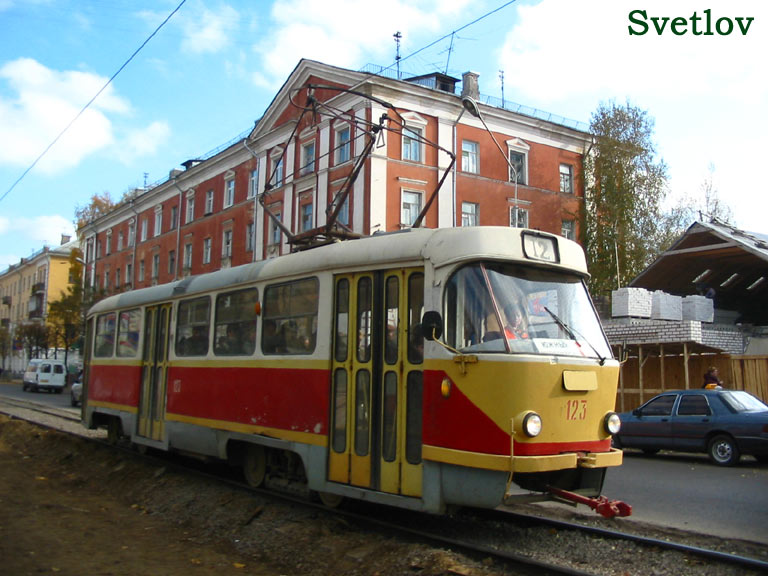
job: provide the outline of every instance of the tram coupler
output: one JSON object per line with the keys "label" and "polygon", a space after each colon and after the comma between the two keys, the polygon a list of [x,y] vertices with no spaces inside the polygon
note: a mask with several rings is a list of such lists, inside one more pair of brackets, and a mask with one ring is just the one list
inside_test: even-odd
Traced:
{"label": "tram coupler", "polygon": [[622,501],[614,500],[609,500],[604,496],[600,496],[596,498],[591,498],[572,492],[549,486],[546,490],[558,498],[579,504],[585,504],[606,518],[612,518],[617,516],[622,517],[630,516],[632,512],[632,506]]}

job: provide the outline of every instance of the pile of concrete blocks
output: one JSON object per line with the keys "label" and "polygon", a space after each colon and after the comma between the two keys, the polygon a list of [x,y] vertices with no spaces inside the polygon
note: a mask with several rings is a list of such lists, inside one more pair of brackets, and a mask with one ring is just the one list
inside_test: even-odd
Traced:
{"label": "pile of concrete blocks", "polygon": [[652,294],[652,299],[651,318],[655,320],[681,321],[683,316],[682,305],[682,297],[669,294],[663,291],[654,291]]}
{"label": "pile of concrete blocks", "polygon": [[650,292],[643,288],[624,287],[617,290],[612,291],[612,316],[616,318],[624,317],[643,318],[649,318],[651,314],[652,304],[652,297]]}
{"label": "pile of concrete blocks", "polygon": [[695,321],[708,323],[712,323],[714,319],[714,307],[713,300],[700,295],[691,295],[683,298],[682,305],[682,319],[685,320]]}

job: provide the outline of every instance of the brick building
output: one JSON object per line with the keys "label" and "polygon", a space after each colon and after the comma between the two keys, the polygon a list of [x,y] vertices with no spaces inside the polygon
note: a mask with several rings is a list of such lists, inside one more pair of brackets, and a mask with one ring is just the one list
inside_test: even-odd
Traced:
{"label": "brick building", "polygon": [[[479,95],[477,74],[467,73],[461,80],[438,74],[400,80],[302,59],[251,132],[207,156],[182,162],[183,170],[172,170],[167,180],[147,190],[138,191],[134,198],[79,230],[86,262],[85,277],[92,286],[114,292],[164,283],[188,276],[284,254],[292,250],[288,237],[327,225],[329,213],[338,212],[339,229],[363,235],[411,226],[443,178],[443,183],[427,210],[422,225],[429,227],[488,225],[526,226],[578,239],[583,208],[582,160],[590,141],[585,126],[537,113],[488,104],[489,99]],[[466,95],[477,102],[481,117],[465,112]],[[370,141],[370,154],[362,155]],[[338,194],[348,186],[348,196]]]}

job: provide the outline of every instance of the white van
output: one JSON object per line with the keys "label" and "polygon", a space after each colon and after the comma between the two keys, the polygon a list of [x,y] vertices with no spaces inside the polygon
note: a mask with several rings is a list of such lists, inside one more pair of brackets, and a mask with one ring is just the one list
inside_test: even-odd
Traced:
{"label": "white van", "polygon": [[63,361],[51,359],[31,359],[23,377],[23,391],[32,390],[32,391],[45,390],[53,391],[61,394],[66,385],[66,378],[67,372],[66,367]]}

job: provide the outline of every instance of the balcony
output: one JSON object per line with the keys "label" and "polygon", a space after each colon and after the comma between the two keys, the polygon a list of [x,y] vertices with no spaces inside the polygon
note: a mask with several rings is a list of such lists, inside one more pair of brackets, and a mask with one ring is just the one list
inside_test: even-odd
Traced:
{"label": "balcony", "polygon": [[38,319],[42,319],[43,315],[42,314],[42,309],[37,309],[33,310],[30,310],[28,314],[28,319],[33,320]]}
{"label": "balcony", "polygon": [[0,319],[0,327],[8,328],[10,325],[10,319],[6,318],[2,319]]}
{"label": "balcony", "polygon": [[32,285],[32,294],[40,294],[45,292],[45,283],[43,282],[38,282]]}
{"label": "balcony", "polygon": [[11,296],[3,296],[2,299],[2,304],[6,306],[11,306],[12,304],[12,300]]}

